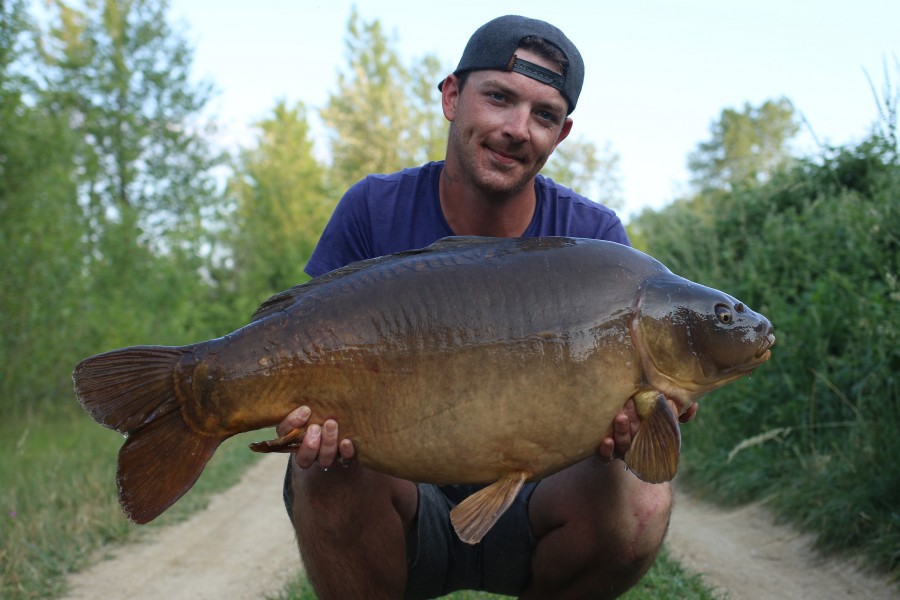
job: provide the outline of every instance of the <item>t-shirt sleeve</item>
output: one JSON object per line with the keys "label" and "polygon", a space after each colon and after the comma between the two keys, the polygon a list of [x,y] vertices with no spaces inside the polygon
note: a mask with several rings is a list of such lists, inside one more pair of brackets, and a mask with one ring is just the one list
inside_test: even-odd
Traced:
{"label": "t-shirt sleeve", "polygon": [[609,221],[603,224],[606,226],[604,230],[598,232],[597,239],[610,241],[625,245],[630,247],[630,242],[625,228],[618,216],[613,216]]}
{"label": "t-shirt sleeve", "polygon": [[368,185],[366,180],[362,180],[348,189],[339,202],[323,232],[317,245],[304,270],[310,277],[316,277],[356,261],[370,258],[372,245],[369,212],[365,201]]}

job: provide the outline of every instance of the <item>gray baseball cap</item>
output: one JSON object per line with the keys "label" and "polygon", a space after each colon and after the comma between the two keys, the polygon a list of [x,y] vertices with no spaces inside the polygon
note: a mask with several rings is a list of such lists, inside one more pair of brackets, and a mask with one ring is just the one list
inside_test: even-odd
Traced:
{"label": "gray baseball cap", "polygon": [[[507,15],[495,19],[478,28],[468,42],[454,74],[477,70],[496,70],[517,72],[542,82],[559,90],[568,103],[569,113],[575,108],[584,81],[584,63],[581,55],[573,43],[556,27],[543,21],[514,15]],[[535,36],[543,38],[558,47],[567,58],[569,65],[565,75],[560,75],[541,66],[518,58],[514,54],[521,40],[528,36]],[[442,87],[443,81],[437,87]]]}

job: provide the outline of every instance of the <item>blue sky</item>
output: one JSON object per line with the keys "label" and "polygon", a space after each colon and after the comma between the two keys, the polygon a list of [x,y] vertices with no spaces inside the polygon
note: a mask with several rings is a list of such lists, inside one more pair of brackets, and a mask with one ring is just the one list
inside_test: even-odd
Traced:
{"label": "blue sky", "polygon": [[867,73],[879,91],[885,82],[885,66],[895,89],[900,86],[900,0],[760,0],[742,2],[727,0],[573,0],[501,2],[401,2],[397,0],[261,0],[251,3],[228,0],[172,0],[170,17],[186,25],[187,39],[195,46],[195,75],[212,81],[220,92],[211,105],[223,125],[221,141],[229,147],[253,143],[252,123],[269,115],[277,100],[302,101],[312,112],[324,105],[347,61],[344,45],[347,24],[353,5],[367,22],[378,18],[407,64],[429,53],[438,56],[451,72],[473,30],[500,14],[514,13],[544,19],[562,28],[583,53],[586,65],[585,86],[575,112],[573,133],[601,146],[609,143],[619,155],[626,205],[622,213],[626,218],[646,207],[658,208],[682,194],[687,183],[686,156],[709,135],[709,127],[724,108],[738,108],[783,96],[790,98],[809,126],[797,142],[801,152],[815,149],[810,129],[821,143],[843,144],[862,139],[878,116]]}

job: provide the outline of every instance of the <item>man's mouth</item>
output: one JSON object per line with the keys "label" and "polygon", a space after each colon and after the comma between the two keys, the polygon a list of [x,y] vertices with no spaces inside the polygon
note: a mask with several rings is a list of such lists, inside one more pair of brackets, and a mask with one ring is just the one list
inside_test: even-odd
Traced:
{"label": "man's mouth", "polygon": [[513,164],[521,162],[522,159],[518,155],[511,154],[489,147],[488,149],[497,161],[504,164]]}

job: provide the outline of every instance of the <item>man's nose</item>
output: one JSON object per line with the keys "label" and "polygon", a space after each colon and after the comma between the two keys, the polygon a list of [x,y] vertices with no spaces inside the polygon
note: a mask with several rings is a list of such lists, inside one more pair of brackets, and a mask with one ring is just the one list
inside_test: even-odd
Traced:
{"label": "man's nose", "polygon": [[528,122],[530,117],[530,111],[525,107],[508,111],[504,125],[504,134],[512,138],[514,142],[519,143],[526,142],[529,138]]}

